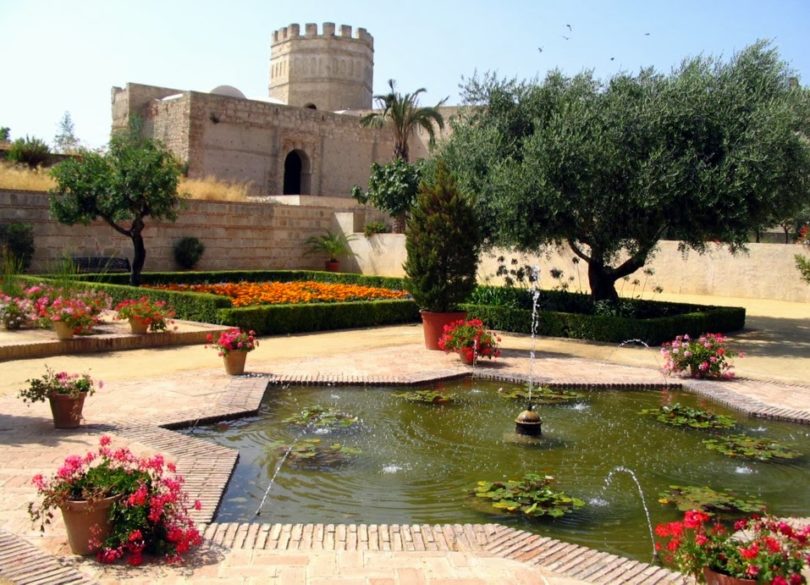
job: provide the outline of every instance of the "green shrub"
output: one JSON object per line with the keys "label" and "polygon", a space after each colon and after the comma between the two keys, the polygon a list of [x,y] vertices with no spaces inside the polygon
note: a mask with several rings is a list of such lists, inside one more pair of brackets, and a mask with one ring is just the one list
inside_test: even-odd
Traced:
{"label": "green shrub", "polygon": [[192,269],[200,259],[205,249],[204,245],[197,237],[183,237],[174,244],[173,250],[176,263],[182,268],[187,269]]}
{"label": "green shrub", "polygon": [[415,322],[419,320],[418,308],[412,300],[383,300],[379,301],[336,303],[283,305],[267,305],[225,309],[219,310],[218,321],[230,325],[253,330],[262,335],[274,335],[303,332],[378,326],[398,323]]}
{"label": "green shrub", "polygon": [[[658,345],[686,332],[692,337],[707,332],[726,332],[743,329],[745,321],[745,308],[686,305],[681,305],[681,314],[649,318],[637,318],[544,310],[538,311],[537,335],[563,337],[618,343],[632,339],[639,339],[650,345]],[[462,308],[467,312],[468,318],[479,318],[493,329],[521,333],[531,333],[532,310],[507,306],[464,304]],[[674,312],[677,303],[667,303],[669,312]]]}
{"label": "green shrub", "polygon": [[373,221],[367,223],[364,227],[364,234],[366,237],[370,237],[376,234],[388,233],[392,230],[387,224],[381,221]]}
{"label": "green shrub", "polygon": [[14,141],[8,151],[7,158],[9,161],[27,165],[32,168],[34,168],[45,163],[50,158],[50,150],[47,144],[43,141],[39,139],[26,136],[25,138],[21,138]]}
{"label": "green shrub", "polygon": [[29,224],[19,223],[0,224],[0,259],[4,264],[9,261],[20,266],[23,270],[27,270],[30,266],[34,252],[34,244],[33,227]]}

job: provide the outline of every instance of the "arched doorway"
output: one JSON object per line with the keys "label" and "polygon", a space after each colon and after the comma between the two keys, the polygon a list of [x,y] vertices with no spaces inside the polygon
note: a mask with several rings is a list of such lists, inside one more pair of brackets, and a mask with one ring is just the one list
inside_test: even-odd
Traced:
{"label": "arched doorway", "polygon": [[305,153],[299,150],[293,150],[285,158],[284,169],[283,194],[309,194],[309,179],[310,175],[309,160]]}

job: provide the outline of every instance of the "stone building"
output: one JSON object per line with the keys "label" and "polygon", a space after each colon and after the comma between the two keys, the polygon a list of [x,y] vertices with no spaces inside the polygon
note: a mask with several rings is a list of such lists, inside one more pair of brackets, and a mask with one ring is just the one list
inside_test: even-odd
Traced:
{"label": "stone building", "polygon": [[[358,119],[372,107],[373,65],[373,37],[361,27],[352,35],[352,27],[324,22],[320,34],[316,24],[305,24],[303,35],[296,23],[272,33],[268,99],[248,99],[237,89],[223,84],[208,93],[130,83],[112,90],[112,131],[126,127],[130,117],[137,114],[143,121],[143,131],[146,136],[160,140],[186,164],[190,178],[216,177],[221,180],[252,183],[256,193],[262,195],[292,194],[349,197],[353,185],[366,186],[371,162],[389,162],[394,151],[390,128],[374,129],[361,127]],[[427,155],[427,135],[415,134],[411,142],[412,160]]]}

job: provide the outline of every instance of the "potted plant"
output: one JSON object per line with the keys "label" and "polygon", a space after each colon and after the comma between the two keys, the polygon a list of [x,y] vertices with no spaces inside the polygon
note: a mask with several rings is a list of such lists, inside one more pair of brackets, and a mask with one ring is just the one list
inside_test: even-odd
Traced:
{"label": "potted plant", "polygon": [[724,335],[717,333],[707,333],[696,339],[691,339],[689,335],[677,336],[674,341],[662,344],[661,352],[664,360],[663,370],[665,374],[676,374],[688,371],[690,377],[697,378],[731,379],[734,375],[729,359],[737,356],[744,357],[743,353],[730,350],[726,345],[727,339]]}
{"label": "potted plant", "polygon": [[318,236],[311,236],[305,242],[307,249],[305,254],[321,254],[326,255],[328,259],[325,264],[325,270],[333,272],[338,272],[340,268],[339,258],[345,256],[357,256],[351,249],[349,242],[355,239],[354,234],[345,235],[342,233],[334,233],[327,231],[326,233]]}
{"label": "potted plant", "polygon": [[32,479],[41,501],[29,503],[29,516],[43,529],[51,521],[54,509],[61,508],[71,549],[76,555],[96,552],[99,562],[114,562],[125,557],[130,565],[141,565],[143,553],[161,555],[172,563],[202,542],[201,535],[189,516],[191,508],[200,510],[200,501],[190,503],[188,496],[182,489],[183,477],[177,474],[174,465],[166,462],[160,453],[150,457],[137,457],[127,448],[111,448],[111,438],[102,435],[97,451],[67,457],[59,470],[48,479],[39,474]]}
{"label": "potted plant", "polygon": [[10,331],[19,329],[27,325],[36,319],[36,314],[33,304],[29,299],[22,297],[14,297],[6,295],[0,295],[0,319],[6,329]]}
{"label": "potted plant", "polygon": [[[97,316],[91,308],[81,300],[62,296],[58,296],[48,303],[40,302],[40,316],[52,325],[57,335],[58,339],[63,340],[71,339],[76,333],[89,332],[97,322]],[[48,297],[43,297],[38,300],[42,301]]]}
{"label": "potted plant", "polygon": [[259,345],[253,330],[245,331],[239,328],[232,328],[220,333],[215,342],[213,334],[208,334],[207,339],[208,343],[218,351],[218,355],[222,356],[226,371],[230,375],[241,375],[244,371],[247,353],[253,350]]}
{"label": "potted plant", "polygon": [[480,357],[485,357],[492,359],[501,355],[497,345],[501,339],[485,328],[483,322],[477,318],[470,320],[461,320],[445,325],[442,335],[438,342],[439,348],[447,352],[452,351],[458,352],[461,358],[466,364],[471,365]]}
{"label": "potted plant", "polygon": [[710,514],[696,510],[686,511],[683,521],[660,524],[655,529],[657,535],[667,540],[656,545],[665,563],[695,577],[698,581],[714,585],[770,584],[785,585],[801,584],[806,582],[801,573],[810,555],[810,525],[800,529],[769,516],[753,517],[736,522],[731,530],[716,520],[709,525]]}
{"label": "potted plant", "polygon": [[[95,392],[94,382],[88,374],[70,374],[66,372],[55,372],[46,366],[46,373],[40,378],[27,380],[29,386],[19,391],[19,396],[25,403],[42,402],[48,399],[52,413],[55,428],[76,428],[81,424],[83,406],[85,398]],[[104,385],[99,381],[99,388]]]}
{"label": "potted plant", "polygon": [[439,350],[438,341],[446,324],[466,318],[465,313],[458,311],[458,305],[465,301],[476,285],[476,275],[481,239],[474,211],[470,202],[460,191],[444,165],[440,163],[434,180],[430,183],[422,183],[416,204],[411,213],[406,226],[406,241],[407,259],[403,267],[407,276],[406,286],[421,310],[426,348]]}
{"label": "potted plant", "polygon": [[175,313],[164,301],[154,301],[144,296],[137,300],[129,299],[121,302],[115,306],[116,319],[123,320],[128,320],[133,334],[144,334],[150,331],[156,332],[163,331],[172,323],[171,319]]}

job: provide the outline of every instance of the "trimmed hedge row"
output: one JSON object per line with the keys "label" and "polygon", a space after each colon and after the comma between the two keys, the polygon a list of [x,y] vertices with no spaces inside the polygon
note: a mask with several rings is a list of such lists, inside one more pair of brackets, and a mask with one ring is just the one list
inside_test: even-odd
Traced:
{"label": "trimmed hedge row", "polygon": [[419,310],[413,300],[380,300],[354,302],[282,305],[263,305],[219,310],[220,321],[247,329],[251,329],[260,334],[281,334],[366,327],[419,321]]}
{"label": "trimmed hedge row", "polygon": [[[272,281],[283,282],[306,280],[312,280],[322,282],[365,285],[398,290],[404,290],[404,279],[400,278],[320,271],[298,270],[234,270],[230,271],[194,271],[172,272],[150,272],[141,274],[141,283],[146,284],[165,284],[169,283],[198,284],[247,281],[252,282]],[[99,274],[85,274],[81,275],[82,280],[119,284],[123,285],[129,283],[129,274],[121,274],[101,273]]]}
{"label": "trimmed hedge row", "polygon": [[[680,314],[654,318],[638,319],[614,316],[603,316],[553,311],[539,311],[536,334],[555,337],[565,337],[619,343],[626,340],[639,339],[650,345],[658,345],[684,333],[695,336],[708,332],[726,332],[743,329],[745,321],[745,309],[738,307],[726,307],[682,305],[686,312]],[[532,313],[526,309],[488,305],[465,304],[461,307],[468,313],[468,318],[479,318],[492,329],[522,333],[531,333]]]}
{"label": "trimmed hedge row", "polygon": [[[357,302],[289,305],[262,305],[235,309],[229,298],[208,294],[157,290],[128,286],[129,274],[84,274],[72,284],[79,288],[102,290],[112,296],[114,302],[143,296],[165,301],[175,309],[178,318],[213,323],[222,323],[254,330],[261,335],[354,328],[419,321],[418,309],[413,300],[388,300]],[[707,332],[726,332],[743,329],[745,321],[745,308],[704,306],[624,299],[639,318],[630,318],[618,315],[594,314],[594,306],[588,295],[542,290],[539,306],[537,334],[617,343],[631,339],[639,339],[650,345],[657,345],[685,333],[695,336]],[[318,271],[258,271],[174,272],[144,273],[141,278],[145,285],[171,282],[188,284],[231,281],[281,281],[310,280],[369,285],[401,290],[404,286],[404,279]],[[478,287],[471,297],[471,302],[462,306],[470,318],[480,318],[492,329],[531,334],[531,297],[526,290],[495,287]],[[33,284],[48,277],[18,276],[21,281]]]}
{"label": "trimmed hedge row", "polygon": [[[175,310],[177,318],[181,319],[211,323],[219,323],[219,311],[233,306],[230,298],[210,294],[177,292],[136,287],[105,282],[86,282],[82,280],[72,280],[69,285],[78,289],[103,291],[111,296],[114,304],[127,299],[136,299],[142,297],[164,301]],[[55,281],[46,277],[28,276],[16,276],[17,279],[30,285],[42,282],[49,282],[58,286],[63,283],[59,280]]]}

